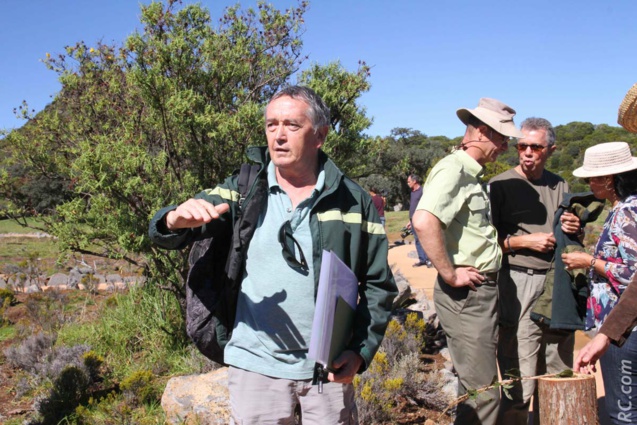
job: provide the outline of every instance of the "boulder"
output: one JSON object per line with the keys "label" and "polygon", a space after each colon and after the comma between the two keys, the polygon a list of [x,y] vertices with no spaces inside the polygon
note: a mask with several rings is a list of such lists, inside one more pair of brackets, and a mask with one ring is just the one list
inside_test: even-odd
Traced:
{"label": "boulder", "polygon": [[42,292],[42,290],[40,287],[40,286],[33,284],[29,285],[24,287],[24,292],[29,294],[34,293]]}
{"label": "boulder", "polygon": [[119,282],[123,282],[123,278],[118,274],[108,274],[110,275],[106,275],[106,282],[109,283],[114,284]]}
{"label": "boulder", "polygon": [[69,276],[63,273],[54,273],[49,279],[47,284],[48,286],[57,287],[63,285],[67,285],[69,280]]}
{"label": "boulder", "polygon": [[78,286],[81,281],[82,275],[78,268],[74,267],[69,270],[68,284],[67,282],[68,287],[73,288],[78,288]]}
{"label": "boulder", "polygon": [[435,307],[433,301],[429,300],[426,293],[424,289],[415,289],[412,293],[412,297],[416,303],[409,305],[410,309],[422,312],[424,320],[426,320],[435,313]]}
{"label": "boulder", "polygon": [[449,370],[445,368],[443,368],[438,371],[442,384],[442,392],[449,398],[453,400],[458,397],[458,379],[454,372]]}
{"label": "boulder", "polygon": [[398,290],[398,294],[393,301],[392,310],[394,310],[402,306],[408,300],[412,297],[412,292],[411,287],[406,279],[399,270],[394,272],[394,276]]}
{"label": "boulder", "polygon": [[166,423],[171,424],[230,424],[230,408],[227,384],[227,368],[224,367],[205,374],[183,376],[171,378],[167,384],[161,400],[161,405],[166,415]]}

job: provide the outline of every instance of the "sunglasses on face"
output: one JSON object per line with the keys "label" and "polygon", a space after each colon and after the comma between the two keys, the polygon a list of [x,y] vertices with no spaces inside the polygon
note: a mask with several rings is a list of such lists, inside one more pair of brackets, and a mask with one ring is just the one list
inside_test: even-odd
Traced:
{"label": "sunglasses on face", "polygon": [[[301,248],[298,242],[293,236],[293,233],[289,219],[281,227],[278,234],[278,240],[282,248],[282,256],[288,265],[293,268],[299,268],[303,270],[308,270],[308,264]],[[295,253],[295,245],[298,251],[301,260],[297,260]]]}
{"label": "sunglasses on face", "polygon": [[540,152],[544,150],[548,146],[544,146],[539,144],[535,144],[517,143],[516,147],[518,151],[523,152],[527,150],[527,148],[529,148],[534,152]]}

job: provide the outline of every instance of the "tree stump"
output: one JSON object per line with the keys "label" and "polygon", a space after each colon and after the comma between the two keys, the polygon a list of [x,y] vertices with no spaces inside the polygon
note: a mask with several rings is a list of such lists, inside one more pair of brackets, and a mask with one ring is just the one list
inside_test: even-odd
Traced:
{"label": "tree stump", "polygon": [[597,400],[595,380],[594,375],[576,374],[570,378],[544,377],[538,379],[539,407],[540,425],[600,425],[597,411]]}

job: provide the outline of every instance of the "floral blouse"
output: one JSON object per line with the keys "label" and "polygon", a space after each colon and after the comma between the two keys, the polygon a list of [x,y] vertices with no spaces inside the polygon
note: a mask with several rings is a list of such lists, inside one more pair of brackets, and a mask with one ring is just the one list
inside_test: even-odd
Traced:
{"label": "floral blouse", "polygon": [[605,268],[605,277],[594,273],[589,283],[590,293],[587,302],[586,329],[600,328],[604,320],[618,301],[621,295],[635,274],[637,265],[637,195],[631,195],[622,202],[618,203],[609,214],[605,222],[593,254],[597,258],[607,261]]}

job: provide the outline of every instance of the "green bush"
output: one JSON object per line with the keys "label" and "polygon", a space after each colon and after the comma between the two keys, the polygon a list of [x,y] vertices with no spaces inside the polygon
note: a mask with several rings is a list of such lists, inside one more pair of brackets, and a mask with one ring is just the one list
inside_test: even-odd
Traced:
{"label": "green bush", "polygon": [[88,397],[88,390],[91,382],[90,378],[84,370],[74,366],[67,366],[54,381],[53,386],[48,396],[37,401],[36,406],[39,416],[32,424],[56,424],[75,409],[79,404],[86,401]]}
{"label": "green bush", "polygon": [[125,399],[131,406],[136,407],[149,403],[153,401],[158,401],[159,397],[159,393],[156,387],[153,386],[153,374],[149,371],[138,371],[133,373],[122,381],[120,384],[120,389],[121,389]]}
{"label": "green bush", "polygon": [[13,291],[9,289],[3,288],[4,289],[0,289],[0,304],[3,304],[8,301],[8,306],[15,305],[17,301],[16,299]]}
{"label": "green bush", "polygon": [[14,305],[16,303],[16,299],[12,291],[8,289],[0,289],[0,328],[7,326],[11,323],[6,316],[6,314],[10,306]]}

